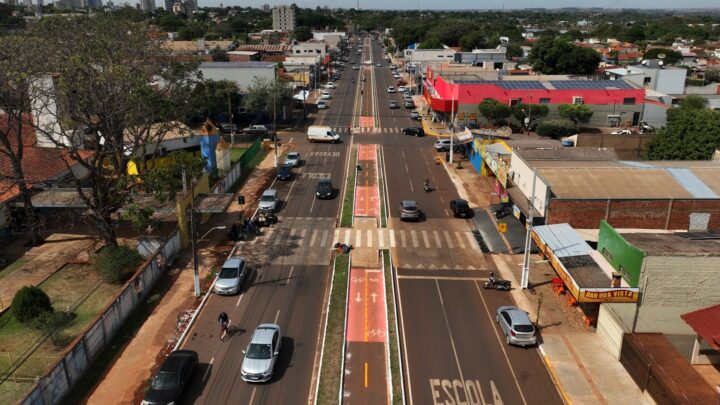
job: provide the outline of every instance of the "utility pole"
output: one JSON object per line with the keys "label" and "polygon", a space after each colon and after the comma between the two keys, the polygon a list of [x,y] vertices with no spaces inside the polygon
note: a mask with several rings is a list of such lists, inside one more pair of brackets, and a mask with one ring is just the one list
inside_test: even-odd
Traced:
{"label": "utility pole", "polygon": [[193,257],[194,283],[194,292],[196,297],[199,297],[201,294],[200,288],[199,273],[199,262],[198,258],[195,222],[194,199],[194,187],[196,179],[194,177],[191,182],[190,189],[191,198],[190,207],[190,226],[191,246]]}
{"label": "utility pole", "polygon": [[533,220],[535,193],[537,174],[537,168],[534,168],[533,173],[532,188],[531,197],[529,201],[528,214],[526,222],[526,234],[523,267],[521,277],[521,289],[527,289],[529,284],[529,275],[530,253],[532,242],[531,236]]}
{"label": "utility pole", "polygon": [[278,166],[278,151],[276,123],[276,101],[277,83],[278,85],[277,76],[277,65],[276,65],[274,74],[273,91],[272,90],[273,96],[273,134],[272,134],[274,141],[274,167],[277,168]]}
{"label": "utility pole", "polygon": [[230,126],[231,144],[231,148],[233,144],[234,146],[234,127],[232,110],[231,105],[231,99],[230,90],[228,87],[228,110],[229,116],[228,114],[228,119]]}
{"label": "utility pole", "polygon": [[449,158],[450,156],[449,163],[451,164],[453,163],[454,149],[454,127],[455,111],[454,92],[454,88],[455,88],[454,84],[451,88],[451,110],[450,137],[450,145]]}

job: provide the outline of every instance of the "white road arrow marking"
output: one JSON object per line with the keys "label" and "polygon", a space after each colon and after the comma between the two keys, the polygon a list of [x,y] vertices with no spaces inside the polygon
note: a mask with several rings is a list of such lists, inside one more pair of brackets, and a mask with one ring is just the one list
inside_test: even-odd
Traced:
{"label": "white road arrow marking", "polygon": [[355,300],[358,303],[362,301],[361,297],[359,292],[358,292],[356,297]]}
{"label": "white road arrow marking", "polygon": [[371,296],[374,304],[376,301],[377,294],[376,293],[372,293]]}

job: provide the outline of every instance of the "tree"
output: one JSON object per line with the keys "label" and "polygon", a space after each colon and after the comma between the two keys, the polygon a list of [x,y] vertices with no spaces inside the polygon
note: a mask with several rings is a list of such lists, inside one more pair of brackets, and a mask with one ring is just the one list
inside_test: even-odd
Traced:
{"label": "tree", "polygon": [[474,49],[482,49],[488,47],[487,39],[485,36],[484,32],[477,30],[471,31],[463,35],[459,40],[459,44],[463,49],[465,51],[471,51]]}
{"label": "tree", "polygon": [[11,304],[11,308],[16,319],[25,324],[30,322],[45,312],[53,312],[53,308],[49,297],[44,291],[37,287],[29,285],[21,288],[15,295]]}
{"label": "tree", "polygon": [[536,131],[538,135],[557,139],[577,133],[577,128],[575,123],[569,120],[547,120],[538,124]]}
{"label": "tree", "polygon": [[23,211],[25,223],[30,231],[33,245],[39,245],[42,241],[40,217],[36,214],[32,201],[31,185],[28,181],[23,165],[23,160],[26,147],[31,147],[32,139],[23,135],[34,132],[31,110],[35,98],[30,90],[33,85],[35,76],[41,72],[38,64],[33,63],[33,58],[17,57],[28,51],[41,53],[44,48],[43,44],[26,35],[6,36],[0,42],[0,121],[0,195],[12,189],[17,189],[23,204]]}
{"label": "tree", "polygon": [[480,103],[478,107],[481,115],[487,119],[489,123],[493,124],[500,120],[504,119],[509,117],[512,113],[510,106],[501,103],[493,99],[485,99]]}
{"label": "tree", "polygon": [[311,30],[310,27],[304,26],[299,26],[301,27],[296,27],[295,31],[293,33],[293,37],[297,40],[301,42],[303,42],[308,41],[308,40],[313,38],[313,35]]}
{"label": "tree", "polygon": [[273,98],[276,109],[290,102],[293,96],[292,88],[284,82],[276,81],[272,82],[264,79],[255,78],[243,100],[243,105],[248,111],[256,115],[259,120],[270,118],[273,113]]}
{"label": "tree", "polygon": [[576,124],[581,122],[585,123],[589,121],[593,114],[593,110],[588,106],[584,104],[562,104],[558,107],[558,111],[561,116],[570,120]]}
{"label": "tree", "polygon": [[121,245],[119,246],[106,246],[95,257],[96,264],[103,280],[110,283],[121,283],[127,280],[135,271],[144,258],[134,249]]}
{"label": "tree", "polygon": [[588,75],[595,72],[601,60],[601,56],[593,49],[576,46],[564,39],[551,37],[547,36],[540,39],[531,50],[529,57],[529,61],[535,70],[544,74],[575,74]]}
{"label": "tree", "polygon": [[509,44],[506,48],[506,57],[509,58],[513,58],[517,57],[518,58],[523,57],[524,53],[524,52],[521,46],[516,44]]}
{"label": "tree", "polygon": [[[644,59],[661,59],[664,64],[674,64],[682,60],[682,54],[671,49],[665,48],[654,48],[647,51],[643,56]],[[661,58],[661,54],[663,57]]]}
{"label": "tree", "polygon": [[[155,35],[147,25],[118,19],[108,15],[101,14],[90,17],[81,16],[70,19],[50,17],[33,27],[31,35],[54,51],[27,56],[36,61],[42,61],[47,72],[54,72],[53,79],[47,78],[35,90],[43,101],[38,110],[50,124],[36,128],[67,154],[70,161],[79,165],[88,172],[87,180],[74,179],[77,192],[87,208],[86,213],[95,224],[100,238],[108,246],[118,246],[115,232],[116,212],[127,204],[132,203],[135,192],[143,187],[143,174],[133,176],[127,172],[130,162],[142,165],[154,158],[166,134],[182,128],[181,122],[187,115],[189,95],[195,81],[196,63],[176,61],[171,57],[162,37]],[[54,108],[59,104],[63,109]]]}
{"label": "tree", "polygon": [[698,110],[707,108],[708,100],[701,96],[691,95],[681,100],[680,99],[679,103],[681,107],[690,110]]}
{"label": "tree", "polygon": [[716,69],[712,69],[714,70],[707,70],[705,74],[705,79],[709,82],[720,82],[720,70]]}
{"label": "tree", "polygon": [[185,21],[177,15],[173,13],[167,13],[157,19],[157,25],[166,31],[171,32],[177,32],[180,28],[185,26]]}
{"label": "tree", "polygon": [[210,51],[210,54],[213,61],[229,61],[229,57],[226,51],[220,48],[221,47],[216,47]]}
{"label": "tree", "polygon": [[[196,121],[204,122],[208,117],[214,121],[218,123],[220,114],[230,114],[237,110],[240,103],[239,89],[235,82],[227,80],[205,80],[196,84],[192,91],[189,101],[191,110]],[[230,116],[226,118],[230,121]]]}
{"label": "tree", "polygon": [[692,102],[667,111],[667,125],[658,131],[648,144],[647,157],[651,160],[707,160],[711,158],[715,150],[720,148],[720,111],[716,111],[705,108],[697,108],[696,102]]}
{"label": "tree", "polygon": [[549,112],[547,105],[541,104],[525,104],[521,103],[512,107],[512,114],[515,119],[524,124],[525,118],[529,118],[528,126],[532,126],[533,122],[539,118],[547,116]]}
{"label": "tree", "polygon": [[435,37],[430,37],[422,41],[418,47],[418,49],[442,49],[444,44],[442,42],[439,38]]}

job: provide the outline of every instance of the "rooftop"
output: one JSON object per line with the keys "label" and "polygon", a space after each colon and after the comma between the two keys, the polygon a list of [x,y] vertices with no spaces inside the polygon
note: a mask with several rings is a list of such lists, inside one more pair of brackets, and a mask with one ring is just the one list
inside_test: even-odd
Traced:
{"label": "rooftop", "polygon": [[224,62],[202,62],[200,66],[202,68],[266,68],[270,69],[275,67],[278,64],[275,62],[253,61],[231,61],[227,62],[223,61]]}
{"label": "rooftop", "polygon": [[576,161],[580,160],[585,161],[611,161],[619,159],[617,154],[613,148],[578,147],[572,148],[562,147],[552,148],[517,148],[513,151],[519,155],[523,160],[528,161],[545,160]]}
{"label": "rooftop", "polygon": [[716,351],[720,351],[720,304],[709,307],[681,315],[681,318]]}
{"label": "rooftop", "polygon": [[644,250],[647,254],[657,256],[694,256],[698,255],[709,256],[720,256],[720,239],[697,240],[669,233],[628,233],[622,235],[625,240],[640,249]]}

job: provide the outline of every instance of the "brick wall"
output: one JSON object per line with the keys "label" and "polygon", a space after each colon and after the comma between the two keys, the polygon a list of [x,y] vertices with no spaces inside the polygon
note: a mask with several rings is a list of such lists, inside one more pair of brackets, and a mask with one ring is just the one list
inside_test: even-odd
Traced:
{"label": "brick wall", "polygon": [[590,200],[550,199],[545,220],[546,224],[568,223],[575,228],[588,229],[598,228],[600,220],[604,219],[611,225],[616,228],[667,229],[687,229],[689,222],[689,215],[693,212],[710,213],[709,229],[720,229],[720,200]]}

